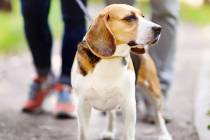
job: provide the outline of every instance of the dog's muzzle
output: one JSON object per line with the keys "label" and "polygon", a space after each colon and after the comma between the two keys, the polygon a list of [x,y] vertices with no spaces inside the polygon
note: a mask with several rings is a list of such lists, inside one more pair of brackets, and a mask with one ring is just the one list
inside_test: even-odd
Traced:
{"label": "dog's muzzle", "polygon": [[153,36],[153,40],[150,41],[149,44],[152,45],[154,44],[159,40],[161,32],[161,26],[154,26],[153,28],[152,26]]}

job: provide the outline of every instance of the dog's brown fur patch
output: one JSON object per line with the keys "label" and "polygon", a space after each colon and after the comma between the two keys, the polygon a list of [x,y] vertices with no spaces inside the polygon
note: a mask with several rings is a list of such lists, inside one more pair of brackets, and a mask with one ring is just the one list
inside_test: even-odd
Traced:
{"label": "dog's brown fur patch", "polygon": [[137,85],[145,86],[145,83],[143,82],[147,81],[148,83],[148,87],[146,87],[150,90],[154,97],[159,98],[160,98],[161,94],[159,79],[158,79],[156,67],[152,59],[149,54],[143,54],[145,55],[141,55],[141,65],[138,71]]}
{"label": "dog's brown fur patch", "polygon": [[93,70],[95,66],[100,60],[100,58],[93,54],[88,47],[88,45],[86,41],[83,41],[79,43],[78,46],[77,57],[76,55],[77,59],[80,72],[83,76],[87,75],[89,72]]}

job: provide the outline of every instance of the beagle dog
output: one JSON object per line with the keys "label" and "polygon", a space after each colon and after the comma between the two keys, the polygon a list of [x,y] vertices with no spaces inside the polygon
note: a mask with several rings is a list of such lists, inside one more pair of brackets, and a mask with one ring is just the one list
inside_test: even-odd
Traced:
{"label": "beagle dog", "polygon": [[[107,140],[114,139],[115,135],[114,130],[114,110],[119,107],[122,109],[124,120],[124,140],[135,140],[136,109],[135,90],[135,81],[139,86],[143,86],[149,91],[148,94],[155,108],[155,115],[158,127],[160,131],[159,140],[172,140],[172,139],[165,125],[165,123],[160,110],[160,88],[154,64],[149,55],[145,53],[145,45],[151,45],[157,42],[160,36],[161,28],[160,26],[152,22],[145,20],[141,11],[131,6],[123,4],[114,4],[109,6],[108,6],[102,10],[91,25],[82,42],[78,43],[78,48],[73,65],[71,76],[73,92],[78,98],[78,104],[77,108],[79,133],[78,140],[88,140],[88,128],[91,112],[91,108],[94,108],[98,110],[107,112],[107,118],[108,118],[106,131],[102,135],[102,139]],[[139,59],[141,59],[141,66],[138,72],[138,78],[137,83],[132,60],[130,55],[130,51],[139,54]]]}

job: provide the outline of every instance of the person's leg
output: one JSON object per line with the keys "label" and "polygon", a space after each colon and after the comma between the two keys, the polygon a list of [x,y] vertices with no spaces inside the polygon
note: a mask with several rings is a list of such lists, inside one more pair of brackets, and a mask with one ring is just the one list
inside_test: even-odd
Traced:
{"label": "person's leg", "polygon": [[135,2],[135,0],[105,0],[106,4],[106,5],[115,4],[126,4],[133,5]]}
{"label": "person's leg", "polygon": [[156,64],[158,70],[158,74],[160,81],[163,94],[167,92],[170,86],[173,79],[174,73],[173,64],[174,66],[174,59],[176,48],[176,33],[178,21],[179,9],[179,4],[178,0],[151,0],[152,17],[152,21],[162,26],[162,31],[160,40],[157,45],[158,46],[152,47],[150,48],[149,52]]}
{"label": "person's leg", "polygon": [[26,38],[32,54],[33,60],[37,73],[41,75],[45,75],[50,72],[51,66],[51,62],[50,60],[51,54],[52,38],[50,30],[48,23],[48,16],[50,4],[50,0],[21,0],[22,12],[23,17],[24,21],[24,26]]}
{"label": "person's leg", "polygon": [[24,21],[24,26],[26,38],[32,54],[33,60],[37,74],[36,78],[32,82],[30,90],[28,94],[29,95],[27,100],[24,106],[23,107],[22,111],[26,113],[33,113],[39,111],[45,98],[49,92],[49,90],[53,84],[54,78],[50,71],[51,71],[51,60],[50,62],[51,53],[52,39],[50,31],[47,20],[49,11],[50,4],[50,0],[21,0],[22,12],[23,17]]}
{"label": "person's leg", "polygon": [[[86,30],[85,18],[84,14],[78,5],[75,0],[61,0],[61,5],[64,24],[64,32],[62,44],[62,63],[60,76],[57,83],[55,85],[54,91],[58,93],[58,99],[55,112],[55,116],[59,119],[68,118],[73,118],[76,116],[75,113],[75,105],[73,97],[71,93],[71,76],[70,78],[71,69],[74,59],[77,48],[78,43],[82,40],[85,34]],[[86,6],[86,0],[83,0],[83,2]]]}
{"label": "person's leg", "polygon": [[[64,25],[64,32],[62,46],[62,65],[60,78],[60,82],[67,84],[70,84],[70,73],[72,65],[77,48],[77,44],[81,41],[84,36],[86,31],[86,27],[85,16],[83,12],[78,5],[75,0],[61,0],[62,4],[62,10]],[[85,5],[86,5],[86,0],[82,0]]]}

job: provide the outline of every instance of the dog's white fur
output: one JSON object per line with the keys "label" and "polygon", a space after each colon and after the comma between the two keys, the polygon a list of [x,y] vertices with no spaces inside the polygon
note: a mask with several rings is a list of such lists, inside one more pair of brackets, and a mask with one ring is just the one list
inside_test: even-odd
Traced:
{"label": "dog's white fur", "polygon": [[144,45],[147,44],[151,44],[149,43],[153,37],[152,27],[160,27],[160,26],[148,20],[147,20],[140,16],[138,16],[140,23],[139,21],[138,25],[139,23],[138,28],[137,43],[140,44]]}
{"label": "dog's white fur", "polygon": [[[74,88],[75,93],[79,93],[79,106],[78,110],[80,122],[88,123],[88,119],[90,114],[88,113],[92,107],[99,110],[104,111],[110,111],[120,106],[125,110],[126,118],[125,122],[126,128],[130,128],[127,136],[127,140],[134,140],[134,133],[136,116],[135,113],[135,75],[134,71],[128,70],[126,66],[122,67],[122,58],[118,57],[111,60],[101,60],[97,65],[92,73],[84,77],[75,73],[74,68],[78,66],[75,62],[72,73],[76,76],[71,77],[73,82],[72,84]],[[85,129],[80,131],[86,131]]]}
{"label": "dog's white fur", "polygon": [[[121,107],[123,113],[124,119],[124,140],[135,140],[136,109],[135,90],[135,74],[134,70],[128,68],[128,63],[126,65],[122,65],[122,57],[125,57],[126,62],[129,62],[130,58],[130,49],[131,47],[126,44],[121,44],[121,46],[116,46],[117,50],[113,56],[119,56],[108,59],[102,59],[98,62],[93,71],[85,76],[81,75],[78,71],[78,63],[74,62],[71,75],[72,81],[73,91],[78,97],[78,113],[79,135],[78,140],[88,140],[88,128],[91,112],[91,108],[97,109],[101,111],[108,111],[107,118],[108,116],[107,130],[102,134],[102,139],[114,139],[115,135],[114,130],[114,111],[112,111],[118,107]],[[135,41],[139,44],[144,45],[149,44],[153,37],[152,27],[159,25],[146,20],[139,16],[138,15],[139,21],[138,30],[138,39]],[[159,117],[159,123],[161,134],[159,140],[172,140],[172,139],[167,130],[163,119],[161,115]]]}

